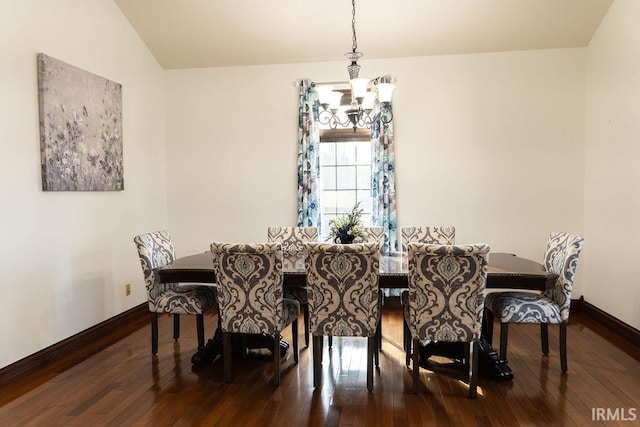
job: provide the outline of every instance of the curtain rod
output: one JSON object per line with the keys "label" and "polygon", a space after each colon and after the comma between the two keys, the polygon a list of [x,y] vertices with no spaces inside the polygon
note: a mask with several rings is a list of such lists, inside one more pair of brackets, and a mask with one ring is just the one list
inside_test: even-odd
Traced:
{"label": "curtain rod", "polygon": [[[312,80],[311,79],[312,85],[316,86],[323,85],[348,85],[350,81],[344,81],[324,82],[316,82]],[[300,87],[302,83],[302,80],[297,80],[294,82],[295,86]]]}
{"label": "curtain rod", "polygon": [[[322,82],[316,82],[311,80],[313,86],[330,85],[348,85],[351,83],[348,81],[344,81]],[[386,79],[390,82],[395,83],[397,78],[387,75],[379,76],[369,80],[373,82]],[[294,81],[294,86],[300,87],[302,83],[302,79]]]}

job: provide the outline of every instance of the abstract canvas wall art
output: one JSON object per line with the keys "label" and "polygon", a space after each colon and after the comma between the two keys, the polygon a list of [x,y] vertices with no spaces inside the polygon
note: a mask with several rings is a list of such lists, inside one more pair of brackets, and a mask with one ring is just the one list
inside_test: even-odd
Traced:
{"label": "abstract canvas wall art", "polygon": [[111,191],[124,190],[123,163],[122,108],[122,85],[78,68],[41,53],[37,56],[38,68],[38,79],[42,184],[44,191]]}

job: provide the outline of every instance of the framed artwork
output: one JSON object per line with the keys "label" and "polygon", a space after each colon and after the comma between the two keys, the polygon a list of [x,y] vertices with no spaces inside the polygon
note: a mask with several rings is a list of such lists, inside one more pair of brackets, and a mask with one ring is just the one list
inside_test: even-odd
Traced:
{"label": "framed artwork", "polygon": [[41,155],[42,186],[44,191],[115,191],[124,189],[123,168],[122,105],[122,85],[78,68],[39,52],[37,59],[38,68],[39,115]]}

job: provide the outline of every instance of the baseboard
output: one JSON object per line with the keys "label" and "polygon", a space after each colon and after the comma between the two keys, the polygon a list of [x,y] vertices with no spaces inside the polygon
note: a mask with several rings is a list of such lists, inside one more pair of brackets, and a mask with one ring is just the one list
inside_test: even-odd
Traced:
{"label": "baseboard", "polygon": [[50,366],[65,357],[65,366],[56,367],[63,371],[69,365],[73,365],[97,353],[140,328],[149,324],[148,302],[145,302],[118,315],[46,348],[0,369],[0,388],[21,379],[26,375]]}
{"label": "baseboard", "polygon": [[616,335],[635,347],[640,349],[640,331],[616,318],[610,314],[591,304],[585,301],[583,297],[579,299],[571,301],[571,312],[576,312]]}

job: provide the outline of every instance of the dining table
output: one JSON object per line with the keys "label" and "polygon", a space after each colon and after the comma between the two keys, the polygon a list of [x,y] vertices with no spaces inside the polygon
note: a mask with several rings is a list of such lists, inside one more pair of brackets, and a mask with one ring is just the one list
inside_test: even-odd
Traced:
{"label": "dining table", "polygon": [[[536,291],[542,291],[554,287],[558,276],[546,270],[544,266],[538,262],[509,253],[489,253],[486,288],[491,289],[522,289]],[[172,262],[156,270],[156,277],[160,283],[216,283],[211,252],[203,252],[178,258]],[[380,257],[379,285],[380,289],[408,289],[407,257],[397,251]],[[488,376],[497,381],[511,380],[514,376],[505,360],[500,360],[484,335],[480,341],[480,367]],[[291,269],[283,271],[283,287],[306,287],[306,274],[303,257]],[[205,348],[200,348],[192,358],[194,364],[205,363],[221,352],[220,327]],[[457,358],[449,352],[446,345],[441,348],[422,350],[426,354],[425,358],[433,354]],[[272,348],[272,342],[268,336],[257,341],[254,348]],[[281,340],[282,355],[288,350],[288,344]]]}

